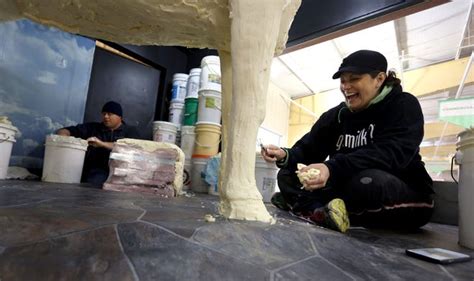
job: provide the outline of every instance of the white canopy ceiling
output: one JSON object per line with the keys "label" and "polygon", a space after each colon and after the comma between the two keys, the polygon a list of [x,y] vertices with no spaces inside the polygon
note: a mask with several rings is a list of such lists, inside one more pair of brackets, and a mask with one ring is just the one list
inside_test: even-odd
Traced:
{"label": "white canopy ceiling", "polygon": [[336,72],[343,58],[353,52],[362,49],[370,49],[379,51],[387,57],[389,69],[395,69],[400,76],[401,70],[405,71],[418,68],[437,63],[455,59],[457,55],[465,56],[470,54],[473,49],[472,44],[471,32],[474,28],[472,10],[473,0],[455,0],[448,3],[392,21],[302,49],[274,58],[271,73],[271,81],[288,94],[291,98],[295,98],[338,89],[339,81],[331,78],[332,74]]}

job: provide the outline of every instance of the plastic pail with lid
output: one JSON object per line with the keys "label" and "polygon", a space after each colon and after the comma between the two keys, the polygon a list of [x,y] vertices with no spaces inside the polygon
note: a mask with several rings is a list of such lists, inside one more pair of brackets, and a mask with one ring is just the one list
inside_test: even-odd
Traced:
{"label": "plastic pail with lid", "polygon": [[186,84],[187,86],[188,75],[183,73],[177,73],[173,75],[172,87],[171,102],[175,101],[183,103],[186,96]]}
{"label": "plastic pail with lid", "polygon": [[185,155],[185,159],[191,159],[193,153],[195,140],[196,133],[195,132],[195,127],[193,126],[182,126],[181,129],[181,146],[180,146]]}
{"label": "plastic pail with lid", "polygon": [[221,118],[221,93],[217,91],[211,90],[200,90],[199,93],[198,117],[197,122],[210,122],[220,124]]}
{"label": "plastic pail with lid", "polygon": [[178,129],[180,128],[183,123],[184,116],[185,110],[184,112],[185,105],[184,103],[178,102],[171,102],[169,110],[169,122],[173,123],[173,124],[177,125]]}
{"label": "plastic pail with lid", "polygon": [[176,137],[178,129],[177,125],[173,123],[164,121],[156,121],[154,122],[153,123],[153,140],[159,142],[175,143],[176,141]]}
{"label": "plastic pail with lid", "polygon": [[182,190],[186,191],[191,189],[191,182],[192,164],[191,159],[185,159],[184,165],[183,180],[183,186]]}
{"label": "plastic pail with lid", "polygon": [[458,192],[459,212],[459,217],[458,221],[459,227],[459,244],[469,248],[474,249],[474,183],[474,128],[471,128],[462,132],[458,135],[457,150],[455,158],[458,165],[460,165],[459,172]]}
{"label": "plastic pail with lid", "polygon": [[195,129],[196,136],[194,148],[193,157],[208,157],[216,155],[218,153],[221,136],[221,125],[219,124],[207,122],[197,122]]}
{"label": "plastic pail with lid", "polygon": [[191,182],[191,187],[192,191],[199,193],[208,193],[209,185],[210,184],[207,184],[203,178],[202,172],[203,172],[209,159],[210,158],[202,157],[193,157],[192,160]]}
{"label": "plastic pail with lid", "polygon": [[197,121],[198,111],[198,98],[187,97],[185,100],[184,120],[182,124],[189,126],[194,126]]}
{"label": "plastic pail with lid", "polygon": [[201,61],[201,69],[202,69],[200,77],[200,85],[199,89],[206,89],[215,90],[221,92],[221,79],[220,60],[218,56],[205,56]]}
{"label": "plastic pail with lid", "polygon": [[201,68],[194,68],[190,70],[190,72],[189,77],[187,82],[186,93],[186,98],[198,98],[198,93],[200,81]]}
{"label": "plastic pail with lid", "polygon": [[85,155],[88,145],[87,141],[82,139],[67,136],[49,135],[46,138],[44,160],[42,176],[42,181],[48,182],[65,183],[80,183]]}
{"label": "plastic pail with lid", "polygon": [[16,142],[15,135],[18,130],[17,128],[13,126],[8,124],[0,123],[0,179],[5,179],[7,174],[10,159],[13,146],[14,143]]}
{"label": "plastic pail with lid", "polygon": [[278,170],[277,166],[273,163],[267,163],[259,153],[256,157],[255,170],[255,176],[257,187],[263,198],[263,202],[270,202],[271,198],[275,191],[277,184],[277,178]]}

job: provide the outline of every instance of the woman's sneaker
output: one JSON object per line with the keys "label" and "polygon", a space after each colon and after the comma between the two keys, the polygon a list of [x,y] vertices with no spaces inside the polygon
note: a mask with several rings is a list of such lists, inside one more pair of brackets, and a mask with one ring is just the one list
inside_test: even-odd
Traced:
{"label": "woman's sneaker", "polygon": [[278,208],[285,211],[289,211],[291,209],[289,205],[286,201],[281,193],[282,192],[278,192],[274,193],[271,199],[271,203]]}
{"label": "woman's sneaker", "polygon": [[345,205],[344,200],[337,198],[330,201],[326,206],[319,208],[315,209],[310,212],[302,212],[295,215],[305,220],[330,229],[345,233],[350,226],[348,214]]}

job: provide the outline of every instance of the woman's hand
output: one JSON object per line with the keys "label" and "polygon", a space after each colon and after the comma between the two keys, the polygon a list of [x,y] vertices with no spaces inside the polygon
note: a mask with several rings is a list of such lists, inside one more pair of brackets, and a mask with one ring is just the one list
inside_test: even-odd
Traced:
{"label": "woman's hand", "polygon": [[286,157],[286,153],[284,150],[277,146],[269,144],[270,145],[262,145],[261,154],[265,161],[272,163],[283,159]]}
{"label": "woman's hand", "polygon": [[303,182],[303,185],[304,189],[310,191],[318,189],[325,187],[330,175],[329,169],[328,168],[325,164],[321,163],[316,163],[318,164],[312,164],[302,168],[297,172],[305,172],[312,168],[316,169],[320,171],[319,175],[313,178],[307,180]]}

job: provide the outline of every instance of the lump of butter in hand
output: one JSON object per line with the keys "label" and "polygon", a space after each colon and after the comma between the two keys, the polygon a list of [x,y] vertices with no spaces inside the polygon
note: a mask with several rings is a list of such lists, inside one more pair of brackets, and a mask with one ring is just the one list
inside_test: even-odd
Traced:
{"label": "lump of butter in hand", "polygon": [[297,165],[298,172],[297,170],[297,175],[301,183],[304,184],[305,181],[313,179],[320,175],[320,170],[318,169],[312,168],[304,172],[301,172],[300,170],[305,167],[306,167],[306,165],[299,163]]}

